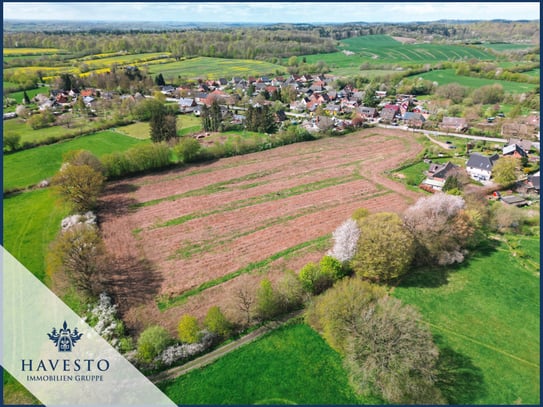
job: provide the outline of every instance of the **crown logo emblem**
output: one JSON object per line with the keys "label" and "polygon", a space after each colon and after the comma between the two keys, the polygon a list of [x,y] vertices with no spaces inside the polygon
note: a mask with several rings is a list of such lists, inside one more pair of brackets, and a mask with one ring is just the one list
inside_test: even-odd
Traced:
{"label": "crown logo emblem", "polygon": [[80,340],[83,334],[78,332],[77,328],[74,328],[73,333],[68,327],[65,320],[61,329],[57,331],[56,328],[53,328],[52,332],[47,334],[49,338],[55,345],[58,349],[59,352],[71,352],[76,343]]}

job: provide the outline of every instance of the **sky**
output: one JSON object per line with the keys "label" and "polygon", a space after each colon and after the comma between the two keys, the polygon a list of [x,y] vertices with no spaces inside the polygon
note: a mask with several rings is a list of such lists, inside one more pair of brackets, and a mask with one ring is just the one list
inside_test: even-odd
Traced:
{"label": "sky", "polygon": [[3,19],[94,21],[144,21],[249,23],[324,23],[367,22],[397,22],[434,21],[442,19],[463,20],[486,20],[497,19],[520,20],[538,20],[540,15],[539,2],[463,2],[459,3],[445,2],[307,2],[17,2],[3,1]]}

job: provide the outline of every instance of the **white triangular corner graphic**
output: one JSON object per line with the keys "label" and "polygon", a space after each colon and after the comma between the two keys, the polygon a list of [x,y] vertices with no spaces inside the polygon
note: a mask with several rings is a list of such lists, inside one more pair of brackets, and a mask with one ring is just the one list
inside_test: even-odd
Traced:
{"label": "white triangular corner graphic", "polygon": [[36,397],[47,406],[176,406],[162,392],[44,285],[37,278],[2,247],[2,332],[1,365]]}

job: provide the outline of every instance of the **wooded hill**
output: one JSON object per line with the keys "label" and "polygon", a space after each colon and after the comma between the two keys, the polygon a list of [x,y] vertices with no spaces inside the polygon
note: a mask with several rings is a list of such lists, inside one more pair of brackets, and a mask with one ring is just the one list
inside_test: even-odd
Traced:
{"label": "wooded hill", "polygon": [[136,23],[103,23],[59,22],[48,24],[18,21],[4,21],[3,47],[58,48],[72,53],[95,54],[114,52],[124,50],[130,53],[151,52],[171,52],[173,57],[183,57],[202,56],[232,58],[263,59],[285,58],[294,55],[303,55],[334,52],[338,50],[338,40],[365,35],[382,34],[410,38],[420,41],[458,43],[507,42],[519,42],[538,46],[540,33],[539,20],[529,21],[496,21],[405,23],[355,23],[322,25],[300,24],[247,25],[205,24],[196,26],[179,23],[141,23],[138,30]]}

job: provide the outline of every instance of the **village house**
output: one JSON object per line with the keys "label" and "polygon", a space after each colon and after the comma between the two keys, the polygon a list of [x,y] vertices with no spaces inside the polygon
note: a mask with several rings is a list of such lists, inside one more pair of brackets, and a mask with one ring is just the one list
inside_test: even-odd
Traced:
{"label": "village house", "polygon": [[427,178],[421,184],[427,186],[433,190],[440,191],[442,190],[448,177],[453,176],[458,174],[460,170],[460,167],[451,163],[452,162],[448,162],[444,164],[435,163],[431,163],[427,172]]}
{"label": "village house", "polygon": [[489,181],[492,175],[492,170],[495,163],[499,158],[498,153],[491,156],[485,156],[481,154],[477,153],[472,153],[470,156],[466,165],[466,170],[472,179],[480,181]]}
{"label": "village house", "polygon": [[183,113],[189,113],[194,111],[194,107],[198,106],[194,98],[180,98],[178,102],[180,111]]}
{"label": "village house", "polygon": [[451,130],[458,132],[463,132],[467,130],[468,128],[468,124],[466,119],[465,118],[455,117],[443,117],[443,119],[440,125],[441,128]]}
{"label": "village house", "polygon": [[519,145],[515,144],[511,144],[504,147],[503,148],[502,155],[516,158],[520,158],[527,157],[528,155],[526,151]]}
{"label": "village house", "polygon": [[532,142],[529,140],[510,138],[509,138],[507,142],[507,145],[517,145],[521,147],[524,151],[528,153],[532,147]]}
{"label": "village house", "polygon": [[421,113],[407,112],[402,116],[402,118],[407,125],[407,126],[412,127],[422,128],[426,120],[424,116]]}
{"label": "village house", "polygon": [[356,111],[361,114],[362,117],[369,118],[374,118],[378,117],[378,113],[376,108],[369,107],[365,106],[361,106],[357,108]]}

